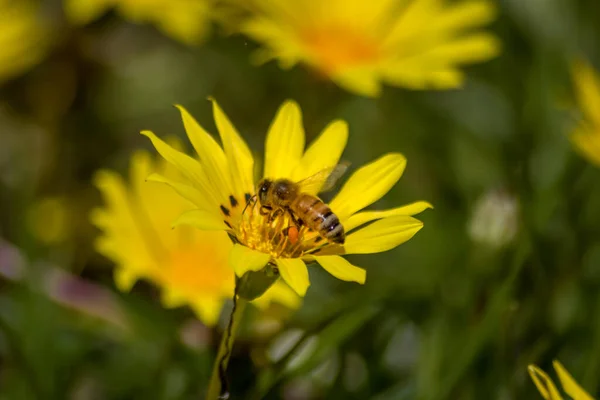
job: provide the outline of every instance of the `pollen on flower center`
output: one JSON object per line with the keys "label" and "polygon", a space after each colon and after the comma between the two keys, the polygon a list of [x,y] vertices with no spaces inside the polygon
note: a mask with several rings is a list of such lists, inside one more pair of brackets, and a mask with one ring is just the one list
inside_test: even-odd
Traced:
{"label": "pollen on flower center", "polygon": [[362,65],[372,63],[380,58],[381,51],[376,41],[364,33],[358,32],[354,29],[341,26],[331,26],[322,28],[310,30],[303,33],[301,37],[322,70],[327,73],[334,73],[346,67]]}
{"label": "pollen on flower center", "polygon": [[235,227],[235,236],[240,243],[252,249],[269,254],[274,258],[297,258],[307,254],[312,254],[328,245],[317,232],[312,231],[305,226],[298,227],[288,213],[261,213],[259,204],[255,202],[250,204],[240,216],[239,223]]}

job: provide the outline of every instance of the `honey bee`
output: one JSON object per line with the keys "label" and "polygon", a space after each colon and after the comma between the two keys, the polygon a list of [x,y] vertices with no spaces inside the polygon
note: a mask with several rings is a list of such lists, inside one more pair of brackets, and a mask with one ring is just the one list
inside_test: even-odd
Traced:
{"label": "honey bee", "polygon": [[296,225],[298,229],[305,225],[333,244],[345,244],[345,231],[339,219],[329,206],[316,196],[309,193],[322,192],[331,189],[348,168],[348,164],[342,162],[336,166],[324,169],[309,177],[299,182],[293,182],[288,179],[279,179],[273,180],[265,178],[258,183],[257,190],[257,195],[261,206],[260,211],[262,215],[269,215],[273,218],[287,212],[290,217]]}

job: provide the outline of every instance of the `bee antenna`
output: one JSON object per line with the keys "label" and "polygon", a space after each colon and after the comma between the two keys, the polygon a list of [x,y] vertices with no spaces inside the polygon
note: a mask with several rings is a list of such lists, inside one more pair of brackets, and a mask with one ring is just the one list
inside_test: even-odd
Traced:
{"label": "bee antenna", "polygon": [[243,210],[242,215],[243,215],[251,202],[256,202],[257,195],[256,194],[252,196],[248,199],[248,200]]}

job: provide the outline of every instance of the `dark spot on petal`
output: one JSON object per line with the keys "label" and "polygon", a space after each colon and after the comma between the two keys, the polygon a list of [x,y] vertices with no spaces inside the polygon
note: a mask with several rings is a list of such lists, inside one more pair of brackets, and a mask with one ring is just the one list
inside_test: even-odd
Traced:
{"label": "dark spot on petal", "polygon": [[248,193],[245,193],[245,200],[247,204],[252,197],[252,195]]}
{"label": "dark spot on petal", "polygon": [[220,205],[220,208],[224,215],[228,217],[229,215],[230,217],[230,210],[224,206],[222,205]]}
{"label": "dark spot on petal", "polygon": [[229,232],[227,232],[227,233],[229,237],[233,243],[239,243],[239,241],[236,236],[232,234]]}
{"label": "dark spot on petal", "polygon": [[314,242],[317,243],[318,243],[323,240],[323,237],[319,236],[316,238],[315,238]]}
{"label": "dark spot on petal", "polygon": [[235,208],[238,204],[238,202],[236,198],[232,195],[229,196],[229,202],[230,200],[231,207]]}
{"label": "dark spot on petal", "polygon": [[228,221],[224,220],[223,223],[224,221],[225,225],[231,229],[232,229],[232,227]]}

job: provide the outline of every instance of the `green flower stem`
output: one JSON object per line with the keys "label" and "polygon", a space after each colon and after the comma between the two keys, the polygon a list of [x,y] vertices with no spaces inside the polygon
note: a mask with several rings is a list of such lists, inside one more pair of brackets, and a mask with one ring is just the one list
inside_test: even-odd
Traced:
{"label": "green flower stem", "polygon": [[248,301],[237,295],[237,289],[234,298],[234,303],[227,328],[222,337],[216,359],[215,360],[212,372],[206,399],[206,400],[229,399],[229,393],[226,378],[226,373],[228,364],[239,325],[243,317],[244,311]]}

